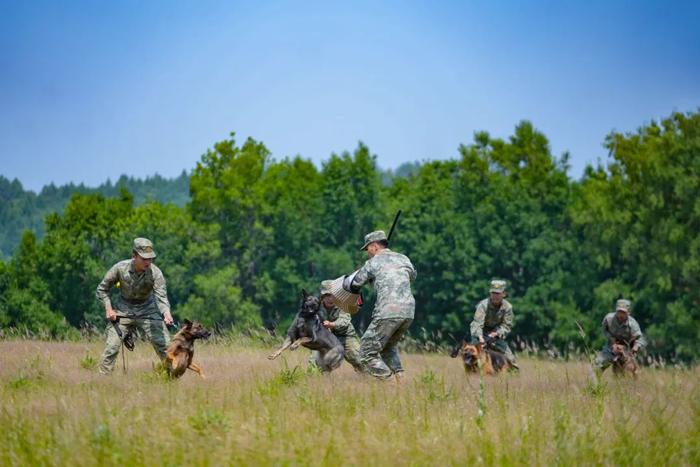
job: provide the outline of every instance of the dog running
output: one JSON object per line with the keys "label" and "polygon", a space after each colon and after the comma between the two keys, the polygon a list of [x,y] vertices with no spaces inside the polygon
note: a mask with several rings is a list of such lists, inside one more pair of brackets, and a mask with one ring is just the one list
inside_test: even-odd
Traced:
{"label": "dog running", "polygon": [[329,372],[339,367],[344,359],[344,346],[332,332],[323,326],[319,315],[320,303],[319,298],[309,294],[302,288],[300,308],[287,332],[285,340],[280,348],[267,357],[271,360],[277,358],[285,349],[295,350],[300,345],[319,352],[316,363],[322,372]]}
{"label": "dog running", "polygon": [[463,357],[465,372],[470,373],[475,373],[479,371],[480,364],[485,374],[492,375],[510,368],[510,365],[504,354],[484,347],[481,343],[472,344],[465,341],[463,344],[460,352]]}
{"label": "dog running", "polygon": [[639,368],[635,356],[628,345],[616,343],[612,345],[612,351],[614,356],[612,360],[612,365],[613,373],[617,376],[631,376],[635,378],[638,376]]}
{"label": "dog running", "polygon": [[212,334],[197,321],[193,322],[189,320],[185,319],[184,326],[180,331],[176,333],[166,351],[166,355],[165,366],[170,377],[174,379],[180,377],[189,369],[197,373],[201,378],[205,378],[202,368],[193,362],[194,350],[194,342],[196,339],[207,338]]}

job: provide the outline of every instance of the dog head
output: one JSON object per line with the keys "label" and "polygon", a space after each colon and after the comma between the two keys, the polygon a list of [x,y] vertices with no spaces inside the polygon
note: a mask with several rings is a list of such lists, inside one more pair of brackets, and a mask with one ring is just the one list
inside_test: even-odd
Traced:
{"label": "dog head", "polygon": [[465,343],[462,348],[462,352],[465,365],[470,366],[476,366],[480,357],[482,350],[480,344],[475,344]]}
{"label": "dog head", "polygon": [[196,321],[193,322],[187,319],[184,320],[184,325],[182,329],[183,333],[186,333],[191,339],[206,338],[210,337],[211,333],[210,331],[204,328],[200,322]]}
{"label": "dog head", "polygon": [[615,355],[623,355],[625,351],[625,345],[616,343],[612,345],[612,353]]}
{"label": "dog head", "polygon": [[320,308],[320,302],[319,298],[313,295],[308,294],[305,289],[302,289],[301,304],[300,303],[299,315],[304,318],[311,318],[315,316],[318,312]]}

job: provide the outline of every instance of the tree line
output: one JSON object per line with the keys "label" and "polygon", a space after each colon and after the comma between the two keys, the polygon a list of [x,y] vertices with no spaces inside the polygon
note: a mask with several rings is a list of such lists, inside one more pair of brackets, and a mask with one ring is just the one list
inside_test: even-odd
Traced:
{"label": "tree line", "polygon": [[177,177],[170,179],[157,175],[143,179],[123,175],[113,183],[109,180],[94,189],[81,184],[77,185],[72,183],[58,186],[52,183],[44,187],[38,194],[24,189],[19,179],[10,180],[0,174],[0,225],[4,226],[0,232],[0,259],[9,259],[19,243],[24,230],[31,230],[41,239],[44,234],[44,217],[48,214],[62,211],[75,193],[98,193],[109,197],[118,196],[120,188],[125,188],[132,193],[137,205],[150,200],[165,203],[172,203],[183,207],[189,199],[189,175],[184,171]]}
{"label": "tree line", "polygon": [[[381,227],[387,230],[397,208],[404,210],[391,247],[410,256],[420,275],[415,283],[416,319],[412,328],[413,337],[447,344],[465,331],[477,302],[486,296],[491,278],[507,279],[516,317],[514,333],[521,339],[550,345],[564,351],[581,345],[580,326],[593,341],[600,341],[600,322],[620,296],[633,300],[633,313],[651,342],[650,352],[689,361],[700,356],[700,235],[700,113],[677,113],[628,133],[610,133],[603,142],[611,153],[606,165],[589,166],[579,181],[568,176],[568,156],[554,157],[546,136],[524,120],[507,139],[495,138],[485,132],[475,133],[473,142],[459,147],[457,158],[407,166],[399,173],[382,172],[368,147],[361,143],[352,153],[333,154],[319,167],[300,157],[273,160],[264,144],[251,138],[239,144],[233,135],[208,149],[189,176],[189,201],[182,205],[152,201],[136,203],[133,194],[124,188],[116,195],[74,192],[62,212],[46,215],[42,239],[26,230],[12,258],[0,264],[0,326],[42,330],[58,337],[86,322],[99,324],[104,312],[94,299],[94,289],[109,266],[129,256],[132,237],[143,236],[153,239],[176,317],[198,318],[207,325],[242,330],[265,327],[270,330],[284,328],[296,310],[300,289],[317,290],[321,280],[340,276],[359,267],[365,259],[359,249],[364,234]],[[367,323],[373,300],[371,293],[355,322],[360,329]]]}

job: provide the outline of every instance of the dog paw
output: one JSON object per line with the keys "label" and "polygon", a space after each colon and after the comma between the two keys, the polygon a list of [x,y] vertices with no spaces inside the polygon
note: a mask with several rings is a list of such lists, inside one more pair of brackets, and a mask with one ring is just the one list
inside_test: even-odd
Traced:
{"label": "dog paw", "polygon": [[279,356],[279,354],[275,354],[277,353],[269,355],[266,357],[270,360],[273,360]]}

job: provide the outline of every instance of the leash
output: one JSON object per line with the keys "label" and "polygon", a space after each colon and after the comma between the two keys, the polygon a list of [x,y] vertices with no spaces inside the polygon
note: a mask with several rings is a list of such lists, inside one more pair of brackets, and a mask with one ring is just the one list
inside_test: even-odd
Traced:
{"label": "leash", "polygon": [[[124,336],[119,325],[120,319],[142,320],[157,321],[165,321],[161,318],[149,317],[148,315],[144,316],[124,315],[116,314],[117,319],[111,322],[120,340],[121,344],[122,364],[123,374],[127,375],[128,369],[127,360],[125,350],[124,352],[125,346],[129,351],[133,351],[135,347],[134,335],[129,328]],[[173,321],[172,325],[175,329],[179,329],[179,325]]]}
{"label": "leash", "polygon": [[[463,345],[467,342],[471,342],[471,334],[469,333],[456,344],[450,354],[450,357],[455,358],[457,357]],[[487,335],[484,339],[483,345],[481,344],[483,348],[490,348],[493,350],[492,344],[501,338],[497,336],[493,337]]]}
{"label": "leash", "polygon": [[124,343],[122,339],[121,347],[122,347],[121,351],[122,357],[122,362],[123,374],[126,375],[127,373],[127,368],[125,352],[124,347]]}
{"label": "leash", "polygon": [[[127,319],[138,320],[161,321],[165,321],[160,317],[149,317],[148,315],[144,316],[126,315],[117,315],[117,323],[119,320],[119,318],[123,318]],[[173,320],[172,324],[166,324],[166,326],[170,326],[177,330],[180,328],[179,324]]]}
{"label": "leash", "polygon": [[148,315],[143,316],[133,315],[123,315],[117,314],[117,321],[121,318],[127,319],[140,320],[162,321],[163,321],[162,317],[151,317]]}

